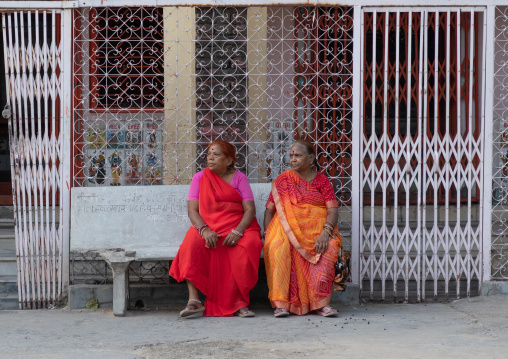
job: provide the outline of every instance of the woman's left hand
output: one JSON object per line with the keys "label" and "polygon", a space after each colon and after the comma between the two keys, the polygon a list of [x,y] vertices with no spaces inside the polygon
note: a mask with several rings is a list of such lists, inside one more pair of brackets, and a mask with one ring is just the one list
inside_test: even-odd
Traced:
{"label": "woman's left hand", "polygon": [[325,253],[328,248],[329,243],[330,239],[329,234],[325,231],[323,231],[317,238],[314,247],[315,248],[317,253],[321,254]]}
{"label": "woman's left hand", "polygon": [[237,244],[241,237],[240,237],[232,232],[226,237],[227,238],[223,241],[223,245],[230,246],[234,246]]}

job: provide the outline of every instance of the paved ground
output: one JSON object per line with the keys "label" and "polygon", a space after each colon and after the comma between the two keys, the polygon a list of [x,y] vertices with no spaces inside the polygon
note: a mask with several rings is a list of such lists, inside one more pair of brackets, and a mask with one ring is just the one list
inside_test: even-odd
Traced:
{"label": "paved ground", "polygon": [[339,318],[324,318],[314,315],[274,319],[270,309],[265,307],[256,308],[257,318],[202,318],[186,320],[179,319],[177,310],[130,311],[125,318],[114,317],[111,310],[79,310],[71,311],[64,309],[29,311],[0,311],[0,358],[7,358],[269,358],[508,358],[508,295],[497,295],[455,301],[451,303],[389,304],[366,304],[354,307],[340,308],[341,312]]}

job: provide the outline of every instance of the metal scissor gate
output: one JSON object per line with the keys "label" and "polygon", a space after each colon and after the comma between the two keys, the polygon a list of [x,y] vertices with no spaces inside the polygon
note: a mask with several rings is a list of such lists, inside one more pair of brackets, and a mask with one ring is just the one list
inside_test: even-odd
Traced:
{"label": "metal scissor gate", "polygon": [[484,68],[485,38],[485,13],[483,8],[364,8],[362,18],[362,125],[361,216],[360,261],[363,290],[369,290],[372,298],[379,292],[384,299],[388,291],[399,297],[403,285],[405,298],[416,296],[417,300],[424,299],[426,295],[470,295],[471,290],[478,287],[481,280],[482,183],[485,76]]}
{"label": "metal scissor gate", "polygon": [[26,11],[2,12],[4,61],[6,78],[7,103],[4,117],[9,117],[9,134],[15,217],[16,249],[18,272],[18,288],[20,308],[42,308],[55,303],[62,295],[63,230],[65,226],[61,224],[62,212],[62,203],[67,195],[62,195],[63,180],[62,165],[64,97],[63,92],[63,34],[70,29],[64,29],[63,14],[59,11]]}

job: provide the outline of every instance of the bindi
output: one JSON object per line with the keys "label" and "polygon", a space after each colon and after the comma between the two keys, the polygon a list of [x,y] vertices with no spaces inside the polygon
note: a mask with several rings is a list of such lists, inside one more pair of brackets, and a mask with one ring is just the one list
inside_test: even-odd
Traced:
{"label": "bindi", "polygon": [[295,153],[294,149],[291,153],[293,156]]}

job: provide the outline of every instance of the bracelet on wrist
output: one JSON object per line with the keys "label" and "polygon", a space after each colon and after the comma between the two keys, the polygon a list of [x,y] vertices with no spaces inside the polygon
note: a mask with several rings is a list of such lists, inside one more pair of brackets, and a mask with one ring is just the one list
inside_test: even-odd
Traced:
{"label": "bracelet on wrist", "polygon": [[333,230],[335,226],[331,223],[329,222],[325,222],[325,224],[323,225],[328,226]]}
{"label": "bracelet on wrist", "polygon": [[235,230],[234,228],[231,232],[240,237],[243,237],[243,233],[240,232]]}
{"label": "bracelet on wrist", "polygon": [[323,226],[324,231],[325,230],[328,229],[333,232],[334,228],[326,224]]}
{"label": "bracelet on wrist", "polygon": [[210,227],[207,226],[203,227],[199,233],[202,238],[203,236],[203,234],[206,229],[210,229],[208,228]]}
{"label": "bracelet on wrist", "polygon": [[194,227],[196,228],[198,232],[201,232],[202,229],[206,227],[208,227],[208,226],[205,222],[205,224],[199,227]]}

